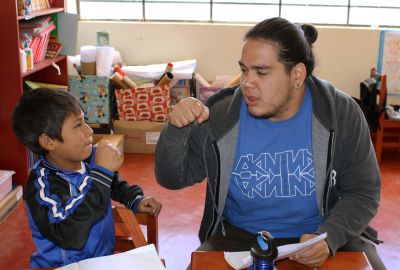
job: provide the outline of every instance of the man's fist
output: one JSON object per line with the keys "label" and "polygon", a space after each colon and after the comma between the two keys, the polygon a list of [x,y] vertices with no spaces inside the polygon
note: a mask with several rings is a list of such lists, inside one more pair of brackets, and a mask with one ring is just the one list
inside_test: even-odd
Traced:
{"label": "man's fist", "polygon": [[206,106],[202,104],[202,102],[192,97],[184,99],[174,106],[173,110],[169,113],[169,122],[173,125],[179,128],[186,126],[196,121],[199,123],[206,121],[209,117],[209,110]]}

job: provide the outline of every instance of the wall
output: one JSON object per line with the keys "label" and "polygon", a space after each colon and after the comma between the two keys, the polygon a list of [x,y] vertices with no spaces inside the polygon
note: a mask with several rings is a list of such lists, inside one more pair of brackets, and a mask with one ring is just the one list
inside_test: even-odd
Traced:
{"label": "wall", "polygon": [[[82,45],[94,45],[96,41],[96,31],[101,30],[109,31],[111,35],[111,45],[119,50],[125,62],[130,65],[143,65],[183,60],[189,58],[195,58],[198,62],[197,71],[209,80],[214,80],[216,75],[233,75],[239,72],[237,61],[240,57],[243,35],[250,26],[246,25],[202,24],[162,23],[154,23],[103,21],[81,21],[78,28],[78,48]],[[369,75],[369,68],[377,65],[380,32],[378,29],[334,27],[318,27],[319,35],[314,47],[317,64],[315,74],[320,77],[330,81],[338,88],[353,96],[359,96],[359,83]]]}

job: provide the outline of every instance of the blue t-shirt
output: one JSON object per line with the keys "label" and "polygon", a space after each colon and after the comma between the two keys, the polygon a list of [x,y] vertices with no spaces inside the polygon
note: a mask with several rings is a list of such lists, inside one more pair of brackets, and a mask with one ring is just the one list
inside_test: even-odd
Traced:
{"label": "blue t-shirt", "polygon": [[275,237],[280,238],[299,237],[303,234],[315,232],[321,220],[318,209],[316,198],[312,150],[312,97],[307,86],[305,96],[298,112],[288,120],[274,122],[261,118],[256,118],[249,114],[246,104],[242,101],[240,116],[240,123],[237,146],[224,213],[224,217],[232,224],[254,234],[262,230],[267,230]]}

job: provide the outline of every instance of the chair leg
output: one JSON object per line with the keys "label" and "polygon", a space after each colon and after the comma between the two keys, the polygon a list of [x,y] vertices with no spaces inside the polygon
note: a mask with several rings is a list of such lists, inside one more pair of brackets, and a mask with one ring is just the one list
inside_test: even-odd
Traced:
{"label": "chair leg", "polygon": [[381,128],[378,128],[376,135],[375,149],[376,157],[379,164],[381,160],[382,151],[383,137],[383,127],[379,127]]}

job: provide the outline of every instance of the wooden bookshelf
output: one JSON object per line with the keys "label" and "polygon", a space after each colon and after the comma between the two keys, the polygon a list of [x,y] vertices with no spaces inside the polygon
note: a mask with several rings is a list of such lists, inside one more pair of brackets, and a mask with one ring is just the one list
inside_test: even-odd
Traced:
{"label": "wooden bookshelf", "polygon": [[63,6],[62,8],[53,8],[43,9],[38,11],[34,11],[28,16],[18,16],[17,19],[20,20],[28,20],[32,19],[36,17],[52,14],[65,11],[64,10]]}
{"label": "wooden bookshelf", "polygon": [[[0,73],[4,77],[0,93],[0,169],[14,170],[16,173],[13,178],[16,183],[23,185],[27,181],[29,167],[28,160],[28,152],[26,147],[20,143],[14,134],[12,128],[12,116],[13,110],[23,92],[23,82],[27,80],[64,85],[68,85],[67,64],[67,60],[65,56],[59,56],[54,59],[55,63],[60,67],[61,74],[59,76],[56,69],[51,64],[53,59],[47,59],[35,64],[35,68],[22,74],[21,72],[19,58],[19,21],[27,19],[23,16],[18,16],[16,0],[2,1],[0,12],[0,16],[3,26],[3,39],[1,45],[1,50]],[[52,0],[51,3],[52,8],[40,10],[32,13],[31,18],[64,12],[65,0]]]}
{"label": "wooden bookshelf", "polygon": [[47,68],[51,66],[53,61],[57,64],[58,63],[62,61],[67,57],[63,55],[60,56],[55,57],[57,58],[51,59],[46,59],[38,63],[35,63],[34,68],[32,69],[27,70],[26,72],[21,74],[21,77],[24,78],[36,73],[37,72]]}

